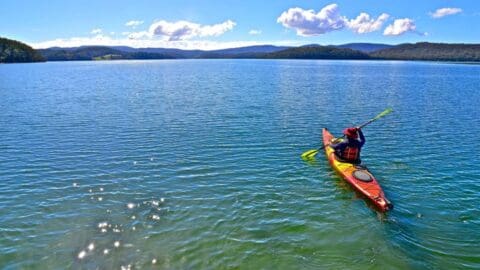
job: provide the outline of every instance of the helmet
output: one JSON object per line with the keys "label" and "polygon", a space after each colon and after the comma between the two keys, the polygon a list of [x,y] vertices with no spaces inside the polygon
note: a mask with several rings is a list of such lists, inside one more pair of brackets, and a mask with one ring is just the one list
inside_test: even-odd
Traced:
{"label": "helmet", "polygon": [[356,139],[358,138],[357,129],[358,128],[351,127],[349,128],[347,128],[343,130],[343,134],[347,136],[349,138]]}

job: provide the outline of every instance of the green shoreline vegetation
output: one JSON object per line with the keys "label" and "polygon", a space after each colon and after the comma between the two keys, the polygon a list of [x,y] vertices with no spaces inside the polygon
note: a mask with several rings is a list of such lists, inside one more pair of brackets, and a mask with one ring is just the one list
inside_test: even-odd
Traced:
{"label": "green shoreline vegetation", "polygon": [[280,47],[269,45],[244,47],[210,51],[170,49],[166,48],[134,48],[122,46],[85,46],[70,48],[63,48],[55,47],[36,50],[25,44],[17,41],[4,38],[0,38],[0,63],[55,61],[80,61],[103,60],[164,59],[285,59],[332,59],[355,60],[408,60],[476,63],[480,62],[480,44],[454,44],[421,42],[413,44],[390,45],[384,44],[354,43],[335,46],[323,46],[314,44],[297,47]]}
{"label": "green shoreline vegetation", "polygon": [[439,61],[470,62],[480,62],[480,44],[450,44],[436,43],[420,42],[422,43],[408,44],[402,44],[386,49],[372,52],[370,56],[377,59],[398,60],[416,60]]}
{"label": "green shoreline vegetation", "polygon": [[27,45],[23,43],[18,41],[0,37],[0,63],[16,63],[39,62],[47,61],[38,51]]}

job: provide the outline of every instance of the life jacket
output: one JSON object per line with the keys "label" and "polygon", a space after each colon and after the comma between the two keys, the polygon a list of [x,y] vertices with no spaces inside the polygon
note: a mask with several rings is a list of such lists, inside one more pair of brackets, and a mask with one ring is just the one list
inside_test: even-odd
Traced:
{"label": "life jacket", "polygon": [[341,158],[350,161],[354,161],[358,159],[359,159],[359,150],[357,147],[353,147],[347,146],[344,150]]}

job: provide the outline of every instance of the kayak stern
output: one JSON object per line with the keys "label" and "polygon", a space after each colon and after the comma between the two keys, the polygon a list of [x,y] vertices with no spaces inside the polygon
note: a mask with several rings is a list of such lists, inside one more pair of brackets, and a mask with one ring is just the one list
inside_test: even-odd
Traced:
{"label": "kayak stern", "polygon": [[339,161],[335,156],[333,148],[329,147],[330,143],[336,139],[325,127],[322,132],[323,136],[323,142],[326,156],[330,164],[335,171],[358,192],[363,195],[381,211],[385,212],[393,209],[393,205],[385,196],[381,187],[373,175],[366,166]]}

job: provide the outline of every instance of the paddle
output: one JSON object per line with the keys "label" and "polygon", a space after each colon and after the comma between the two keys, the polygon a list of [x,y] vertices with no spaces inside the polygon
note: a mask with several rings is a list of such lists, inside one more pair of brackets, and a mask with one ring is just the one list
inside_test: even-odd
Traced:
{"label": "paddle", "polygon": [[[377,120],[392,112],[393,110],[392,108],[388,108],[373,118],[359,126],[357,127],[360,129]],[[317,155],[319,151],[324,149],[324,148],[330,144],[326,145],[325,145],[317,149],[309,150],[305,152],[301,155],[302,159],[309,159],[315,157],[316,153]]]}

